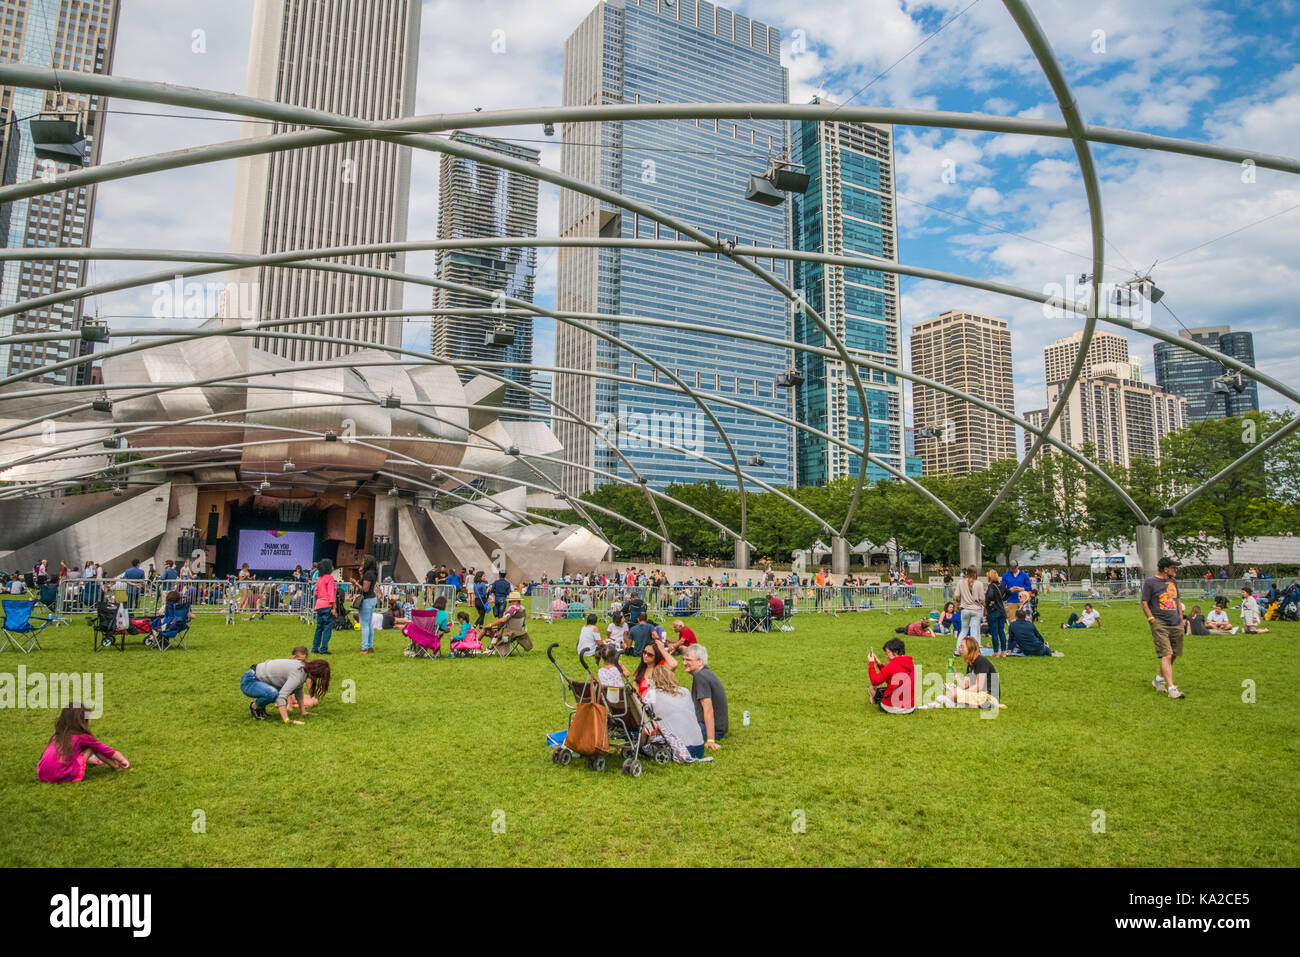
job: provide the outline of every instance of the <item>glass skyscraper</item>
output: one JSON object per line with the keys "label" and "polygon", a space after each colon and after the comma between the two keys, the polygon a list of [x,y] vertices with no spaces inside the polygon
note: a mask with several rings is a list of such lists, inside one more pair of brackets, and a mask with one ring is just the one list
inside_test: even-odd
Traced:
{"label": "glass skyscraper", "polygon": [[[535,237],[537,232],[538,182],[536,178],[445,153],[440,163],[438,239]],[[441,358],[532,363],[533,319],[526,316],[487,317],[434,315],[431,336],[432,354]],[[439,250],[436,255],[436,274],[438,279],[502,293],[511,298],[533,302],[536,265],[536,247],[496,248]],[[539,163],[539,151],[488,137],[456,131],[451,140],[526,162]],[[492,306],[492,300],[439,288],[433,294],[434,309],[484,309]],[[529,411],[535,399],[519,388],[507,388],[505,406]],[[513,343],[503,347],[488,344],[485,337],[499,324],[506,324],[513,334]],[[526,387],[533,381],[529,369],[492,370]],[[458,371],[463,382],[470,380],[476,373],[462,367]]]}
{"label": "glass skyscraper", "polygon": [[[749,101],[786,102],[788,77],[780,62],[779,31],[704,0],[601,2],[565,43],[564,104]],[[744,200],[749,174],[762,172],[786,147],[786,124],[768,120],[689,120],[565,124],[562,168],[569,175],[613,189],[688,222],[712,238],[765,247],[788,247],[788,212]],[[559,310],[662,318],[707,328],[741,329],[785,340],[790,335],[791,311],[786,297],[722,255],[648,250],[563,250],[559,254],[557,301]],[[579,418],[600,428],[654,485],[712,479],[734,487],[734,477],[691,456],[662,448],[662,442],[727,462],[724,446],[696,405],[686,396],[653,387],[670,381],[640,359],[595,336],[557,324],[557,367],[616,375],[633,381],[609,381],[582,375],[556,375],[556,398]],[[698,332],[671,330],[607,321],[599,326],[665,365],[694,388],[793,418],[792,397],[775,380],[791,363],[790,350]],[[751,412],[710,403],[745,468],[766,482],[784,486],[793,483],[793,429]],[[568,191],[561,196],[560,235],[672,240],[680,237],[651,220]],[[556,430],[571,460],[629,479],[630,475],[612,451],[579,425],[558,421]],[[563,486],[573,494],[609,480],[581,469],[567,468]],[[789,264],[760,257],[756,263],[789,284]]]}
{"label": "glass skyscraper", "polygon": [[[797,122],[792,125],[792,157],[811,176],[807,193],[791,195],[792,238],[796,250],[897,261],[892,131],[888,125],[830,122]],[[794,285],[854,354],[895,369],[900,365],[900,322],[896,275],[875,270],[801,262],[794,264]],[[863,446],[868,434],[859,398],[842,361],[799,351],[795,358],[805,383],[796,390],[797,419],[854,446]],[[919,459],[908,459],[904,440],[902,383],[897,377],[877,370],[859,369],[870,413],[870,454],[903,472],[919,475]],[[843,475],[856,475],[861,458],[826,440],[800,431],[798,435],[798,484],[819,485]],[[794,317],[794,338],[803,344],[826,348],[829,340],[802,311]],[[890,474],[873,462],[868,467],[868,478],[875,481]]]}
{"label": "glass skyscraper", "polygon": [[[99,74],[111,73],[119,12],[118,0],[85,0],[77,4],[7,0],[0,4],[0,59],[25,65]],[[83,159],[86,166],[98,165],[101,152],[106,102],[98,97],[0,85],[0,107],[7,122],[0,129],[0,149],[6,182],[23,182],[68,172],[70,166],[35,156],[29,121],[41,113],[79,114],[84,132]],[[96,188],[92,185],[37,196],[7,204],[1,219],[7,248],[78,246],[90,245]],[[4,261],[0,290],[0,302],[5,306],[84,285],[88,263],[78,261]],[[83,302],[76,299],[0,319],[0,336],[77,330],[82,324]],[[65,360],[79,353],[79,344],[68,340],[0,345],[0,373],[13,374]],[[41,375],[37,381],[61,385],[77,381],[75,368]]]}
{"label": "glass skyscraper", "polygon": [[[1244,378],[1245,388],[1242,392],[1215,393],[1213,380],[1228,371],[1219,363],[1166,342],[1157,342],[1154,346],[1154,364],[1156,381],[1162,388],[1187,398],[1189,422],[1200,422],[1209,419],[1236,416],[1259,410],[1258,383]],[[1215,349],[1254,368],[1255,362],[1252,332],[1232,332],[1228,326],[1211,326],[1179,331],[1181,337]]]}

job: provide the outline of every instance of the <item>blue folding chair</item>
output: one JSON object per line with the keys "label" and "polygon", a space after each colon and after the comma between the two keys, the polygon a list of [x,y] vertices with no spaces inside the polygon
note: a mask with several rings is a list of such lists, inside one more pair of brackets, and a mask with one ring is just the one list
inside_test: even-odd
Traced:
{"label": "blue folding chair", "polygon": [[[53,621],[49,618],[32,616],[38,604],[36,600],[3,600],[4,619],[3,632],[5,641],[0,644],[0,652],[11,644],[16,650],[26,653],[40,649],[38,634]],[[39,626],[34,622],[42,622]]]}
{"label": "blue folding chair", "polygon": [[177,647],[188,651],[186,640],[189,629],[189,605],[182,604],[177,606],[165,606],[165,615],[152,619],[152,632],[150,642],[155,649],[162,651]]}

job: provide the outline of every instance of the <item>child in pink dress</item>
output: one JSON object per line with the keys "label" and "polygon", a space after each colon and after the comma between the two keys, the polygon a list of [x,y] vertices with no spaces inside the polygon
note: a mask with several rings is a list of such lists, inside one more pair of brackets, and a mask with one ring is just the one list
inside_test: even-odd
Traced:
{"label": "child in pink dress", "polygon": [[83,781],[87,765],[107,765],[123,770],[131,767],[125,756],[97,740],[90,732],[84,705],[73,704],[64,708],[56,721],[55,732],[38,764],[38,780],[45,782]]}

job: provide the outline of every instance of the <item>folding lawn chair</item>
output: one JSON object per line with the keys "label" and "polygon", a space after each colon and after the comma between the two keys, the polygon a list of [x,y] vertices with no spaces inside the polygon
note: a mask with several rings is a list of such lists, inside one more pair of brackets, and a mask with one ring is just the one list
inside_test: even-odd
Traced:
{"label": "folding lawn chair", "polygon": [[411,613],[411,620],[402,630],[403,635],[410,640],[410,644],[404,653],[406,657],[434,659],[438,656],[441,637],[437,630],[437,619],[438,611],[434,609],[414,609]]}
{"label": "folding lawn chair", "polygon": [[58,602],[58,582],[43,582],[39,588],[39,601],[49,612],[51,623],[55,625],[66,625],[70,622],[65,618],[59,617],[57,612]]}
{"label": "folding lawn chair", "polygon": [[186,640],[190,626],[188,605],[182,604],[175,607],[167,607],[165,615],[152,619],[151,646],[160,651],[178,647],[184,650],[189,650]]}
{"label": "folding lawn chair", "polygon": [[3,600],[4,620],[3,630],[4,642],[0,644],[0,652],[9,645],[24,653],[29,653],[33,650],[42,650],[37,635],[53,621],[47,617],[37,617],[33,614],[38,604],[34,599]]}

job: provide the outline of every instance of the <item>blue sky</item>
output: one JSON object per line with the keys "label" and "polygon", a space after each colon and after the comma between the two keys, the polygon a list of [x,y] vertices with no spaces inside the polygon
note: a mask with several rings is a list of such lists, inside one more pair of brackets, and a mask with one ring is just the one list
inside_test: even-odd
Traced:
{"label": "blue sky", "polygon": [[[1224,3],[1102,1],[1033,4],[1074,90],[1084,121],[1286,155],[1300,155],[1300,2],[1238,6]],[[1157,307],[1153,323],[1167,329],[1220,323],[1255,331],[1260,368],[1288,382],[1299,355],[1295,301],[1300,282],[1300,204],[1300,177],[1258,169],[1250,183],[1236,164],[1097,146],[1107,226],[1107,279],[1120,281],[1151,265],[1171,311]],[[947,2],[746,0],[729,6],[782,29],[794,103],[819,92],[841,103],[966,111],[1060,119],[1052,93],[1009,15],[998,0]],[[1089,235],[1083,188],[1069,141],[900,127],[895,131],[901,261],[1041,289],[1088,269]],[[417,113],[560,104],[563,41],[592,9],[594,0],[434,0],[424,3]],[[242,93],[253,4],[132,0],[123,5],[115,73]],[[235,167],[227,163],[101,186],[94,245],[227,250]],[[904,327],[953,307],[1004,316],[1011,322],[1018,412],[1044,405],[1042,346],[1079,328],[1077,321],[1046,317],[1037,305],[910,278],[902,282]],[[117,101],[105,138],[105,161],[235,138],[238,123],[141,116],[150,106]],[[409,238],[432,238],[436,228],[437,157],[414,155]],[[146,324],[152,305],[148,289],[105,296],[95,305],[117,325]],[[544,185],[538,227],[543,236],[556,232],[557,192]],[[554,302],[554,255],[542,252],[538,301]],[[559,169],[559,147],[532,129],[504,134],[539,141],[544,165]],[[550,363],[554,328],[539,321],[537,360]],[[1151,341],[1133,336],[1130,349],[1152,379]],[[143,272],[149,265],[96,265],[93,279]],[[407,346],[427,346],[427,323],[407,325]],[[416,309],[430,302],[427,288],[410,287],[406,305]],[[430,255],[408,257],[411,272],[431,272]],[[908,51],[959,11],[961,15],[908,56]],[[494,30],[504,31],[505,52],[492,52]],[[1287,406],[1262,388],[1265,407]],[[195,30],[203,30],[203,52],[195,52]]]}

